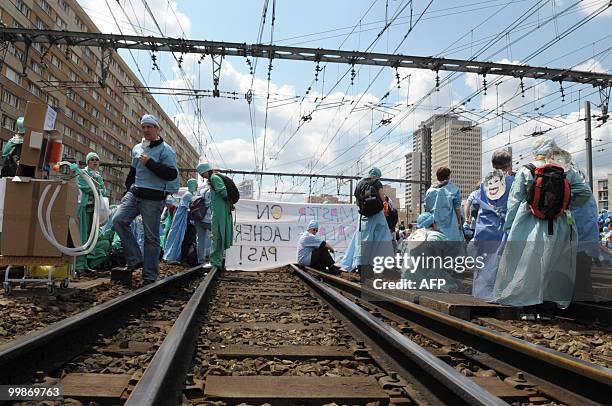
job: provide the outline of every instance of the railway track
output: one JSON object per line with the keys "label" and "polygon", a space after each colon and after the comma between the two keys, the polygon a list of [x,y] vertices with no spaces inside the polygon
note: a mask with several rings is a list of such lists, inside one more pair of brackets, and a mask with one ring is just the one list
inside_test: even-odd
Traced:
{"label": "railway track", "polygon": [[[79,330],[58,325],[76,323],[69,319],[51,326],[34,335],[37,346],[29,346],[24,338],[0,349],[1,382],[22,384],[28,382],[49,385],[67,383],[69,397],[88,403],[141,405],[266,404],[443,404],[587,405],[608,403],[612,379],[611,371],[435,311],[372,292],[366,301],[358,284],[311,270],[305,271],[292,267],[269,272],[224,272],[206,269],[206,277],[197,277],[202,272],[194,269],[139,291],[158,287],[158,292],[98,314],[98,326],[103,326],[138,302],[153,310],[125,316],[111,326],[94,328],[84,321]],[[65,346],[71,336],[75,345]]]}
{"label": "railway track", "polygon": [[59,386],[63,389],[64,399],[74,399],[87,402],[92,401],[104,404],[123,404],[129,393],[129,389],[138,379],[191,296],[207,269],[197,267],[168,277],[157,282],[109,301],[50,325],[35,333],[18,338],[0,347],[0,380],[3,384]]}
{"label": "railway track", "polygon": [[492,405],[507,404],[379,319],[304,273],[285,272],[211,272],[195,293],[128,399],[127,405],[212,404],[373,404],[463,404]]}
{"label": "railway track", "polygon": [[503,332],[492,330],[461,319],[439,313],[414,303],[406,302],[380,292],[365,289],[358,284],[312,270],[308,271],[333,287],[336,292],[403,331],[412,339],[423,344],[425,348],[475,380],[494,394],[502,395],[509,387],[516,390],[503,397],[509,401],[534,403],[579,405],[596,404],[609,404],[612,387],[612,370],[567,355],[517,338]]}

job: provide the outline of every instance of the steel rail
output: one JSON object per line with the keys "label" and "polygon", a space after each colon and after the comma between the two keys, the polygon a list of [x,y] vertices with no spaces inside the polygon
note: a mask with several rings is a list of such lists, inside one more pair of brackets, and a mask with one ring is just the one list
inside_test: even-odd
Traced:
{"label": "steel rail", "polygon": [[377,335],[377,341],[383,341],[393,347],[409,360],[417,365],[424,371],[466,403],[473,405],[508,405],[504,401],[487,391],[423,348],[412,341],[383,321],[366,311],[350,300],[343,296],[334,289],[318,281],[312,276],[295,265],[291,265],[296,274],[304,281],[328,300],[334,303],[353,319],[356,319]]}
{"label": "steel rail", "polygon": [[163,279],[129,293],[123,295],[50,325],[39,331],[16,339],[0,347],[0,383],[5,384],[22,384],[32,378],[37,371],[54,369],[60,366],[68,360],[79,354],[89,345],[97,340],[100,335],[108,334],[114,331],[126,321],[131,314],[153,302],[168,295],[175,287],[180,286],[197,277],[205,269],[198,266]]}
{"label": "steel rail", "polygon": [[203,309],[210,296],[212,290],[213,282],[219,273],[218,268],[213,268],[203,280],[175,322],[170,332],[164,340],[141,378],[128,399],[126,405],[136,406],[147,405],[162,405],[179,404],[181,399],[184,381],[187,371],[191,364],[196,342],[199,334],[199,321],[203,314]]}
{"label": "steel rail", "polygon": [[333,286],[357,295],[368,295],[368,301],[375,301],[378,307],[385,309],[436,332],[475,348],[514,367],[586,398],[604,404],[609,403],[612,386],[612,370],[601,366],[578,359],[548,348],[536,345],[501,332],[497,332],[456,317],[450,316],[372,289],[367,289],[356,283],[347,281],[341,278],[320,272],[311,268],[307,268],[309,272],[313,273],[329,282]]}

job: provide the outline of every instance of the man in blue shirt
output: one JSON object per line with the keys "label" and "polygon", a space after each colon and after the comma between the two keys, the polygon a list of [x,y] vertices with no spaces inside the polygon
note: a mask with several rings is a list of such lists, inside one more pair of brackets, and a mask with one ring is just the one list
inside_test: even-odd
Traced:
{"label": "man in blue shirt", "polygon": [[[160,244],[160,219],[167,195],[174,193],[179,189],[179,178],[175,151],[159,136],[160,128],[159,121],[155,116],[146,114],[142,117],[141,122],[142,142],[133,147],[131,168],[126,181],[127,192],[123,198],[113,218],[113,225],[115,230],[121,238],[127,261],[127,274],[123,282],[126,286],[131,286],[131,275],[134,270],[143,267],[143,281],[145,285],[155,282],[158,276],[159,268]],[[145,236],[144,251],[142,254],[129,226],[138,215],[141,215]]]}
{"label": "man in blue shirt", "polygon": [[334,260],[329,252],[334,252],[332,246],[325,242],[320,237],[316,235],[318,231],[318,224],[316,220],[311,220],[307,226],[307,230],[303,232],[298,241],[297,256],[299,265],[309,266],[318,270],[335,274],[339,273],[340,269],[334,265]]}

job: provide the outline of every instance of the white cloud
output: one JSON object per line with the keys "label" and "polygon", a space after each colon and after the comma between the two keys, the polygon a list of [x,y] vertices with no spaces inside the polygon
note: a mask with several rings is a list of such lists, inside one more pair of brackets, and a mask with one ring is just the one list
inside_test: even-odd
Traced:
{"label": "white cloud", "polygon": [[[137,10],[130,7],[130,3],[122,2],[121,6],[114,1],[109,0],[107,4],[111,7],[110,11],[106,2],[99,0],[77,0],[97,26],[102,33],[122,33],[126,35],[142,35],[141,28],[145,35],[161,36],[157,26],[145,8],[144,0],[135,0],[131,2]],[[191,21],[188,16],[178,10],[177,0],[147,0],[146,2],[165,36],[182,37],[189,34],[191,29]]]}

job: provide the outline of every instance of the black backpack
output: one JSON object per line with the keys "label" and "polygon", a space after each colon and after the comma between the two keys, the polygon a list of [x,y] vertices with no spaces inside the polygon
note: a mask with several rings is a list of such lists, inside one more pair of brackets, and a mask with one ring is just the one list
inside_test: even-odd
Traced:
{"label": "black backpack", "polygon": [[379,195],[378,190],[376,187],[377,179],[373,178],[366,178],[359,182],[355,191],[355,196],[359,209],[359,213],[364,216],[369,217],[383,210],[384,208],[383,202]]}
{"label": "black backpack", "polygon": [[21,156],[22,144],[15,144],[12,148],[7,157],[2,163],[2,167],[0,177],[12,177],[16,175],[20,154]]}
{"label": "black backpack", "polygon": [[548,220],[548,234],[553,235],[553,220],[558,217],[564,214],[567,209],[569,202],[571,189],[564,170],[561,166],[554,164],[546,164],[536,168],[532,163],[524,166],[529,169],[534,178],[534,182],[527,191],[527,200],[531,213],[539,219]]}
{"label": "black backpack", "polygon": [[[228,200],[233,210],[233,206],[239,201],[240,195],[239,191],[232,179],[225,175],[219,173],[215,173],[215,175],[219,176],[223,181],[228,193]],[[214,191],[214,189],[211,182],[210,184]]]}
{"label": "black backpack", "polygon": [[205,200],[203,196],[196,197],[191,203],[190,201],[189,208],[188,219],[197,222],[202,222],[207,214],[208,208],[205,203]]}

